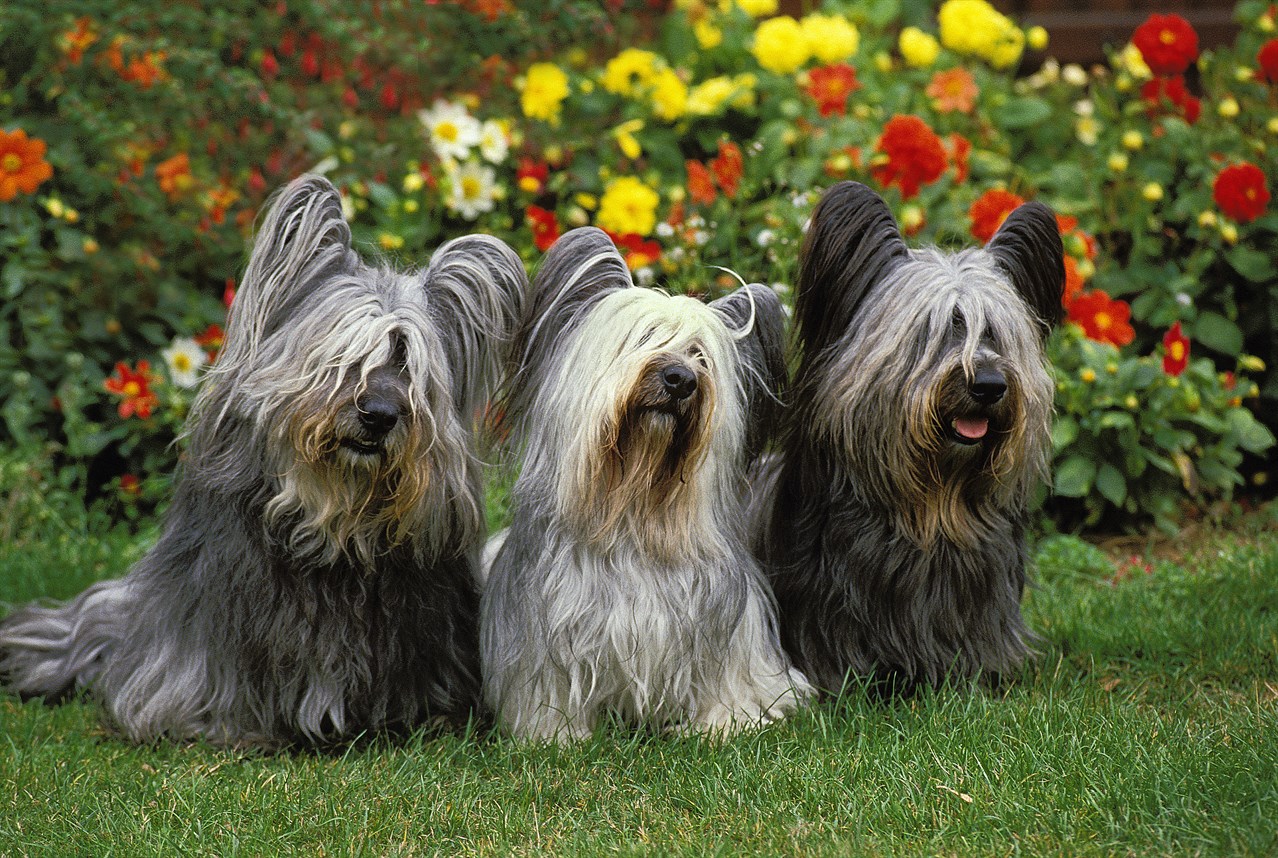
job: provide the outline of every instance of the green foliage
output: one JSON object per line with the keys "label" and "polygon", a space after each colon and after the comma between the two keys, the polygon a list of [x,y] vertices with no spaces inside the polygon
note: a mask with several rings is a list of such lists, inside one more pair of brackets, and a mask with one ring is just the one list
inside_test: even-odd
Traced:
{"label": "green foliage", "polygon": [[[53,178],[0,204],[0,434],[42,454],[88,492],[172,469],[179,449],[170,443],[193,393],[163,348],[202,346],[212,356],[254,220],[269,191],[305,169],[325,172],[341,189],[362,252],[420,265],[440,242],[464,232],[489,231],[511,242],[531,266],[557,231],[592,222],[612,229],[641,282],[712,297],[736,285],[731,271],[789,293],[806,222],[822,188],[845,177],[879,188],[914,242],[970,246],[986,224],[975,208],[995,189],[1043,200],[1073,221],[1062,230],[1071,263],[1071,290],[1103,290],[1131,309],[1134,328],[1121,350],[1106,356],[1067,331],[1050,345],[1060,384],[1055,468],[1062,524],[1125,525],[1173,521],[1180,504],[1230,495],[1242,478],[1240,450],[1268,456],[1272,438],[1248,414],[1278,414],[1278,213],[1231,221],[1212,194],[1220,169],[1247,161],[1278,177],[1274,93],[1248,73],[1273,21],[1264,3],[1240,3],[1238,44],[1200,57],[1201,115],[1192,123],[1141,98],[1142,76],[1125,53],[1095,72],[1052,64],[1020,80],[997,58],[989,18],[973,19],[966,47],[942,46],[934,61],[902,56],[896,37],[903,22],[937,33],[936,14],[913,0],[824,4],[843,29],[807,15],[808,36],[766,49],[754,35],[762,24],[738,5],[567,0],[470,0],[254,4],[17,0],[0,16],[0,129],[46,141]],[[1160,340],[1176,321],[1192,343],[1193,359],[1178,391],[1158,367]],[[918,116],[935,135],[902,154],[882,140],[894,116]],[[917,192],[889,180],[887,165],[920,167],[925,149],[941,159],[941,172],[921,175]],[[941,71],[970,75],[970,105],[944,105],[934,89]],[[844,97],[822,105],[820,76],[842,65],[856,68]],[[812,53],[792,70],[779,70],[793,51]],[[1218,378],[1234,372],[1234,396]],[[1085,367],[1099,380],[1079,386]]]}

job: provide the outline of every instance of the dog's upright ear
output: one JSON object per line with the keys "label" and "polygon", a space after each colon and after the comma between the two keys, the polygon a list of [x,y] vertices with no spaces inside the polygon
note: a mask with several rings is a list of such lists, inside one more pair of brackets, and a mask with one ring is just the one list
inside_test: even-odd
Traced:
{"label": "dog's upright ear", "polygon": [[236,367],[253,355],[264,339],[283,325],[317,286],[336,274],[357,269],[361,264],[351,247],[351,232],[343,214],[340,193],[325,177],[307,174],[293,180],[274,194],[255,237],[248,264],[229,314],[225,346],[218,363]]}
{"label": "dog's upright ear", "polygon": [[1065,279],[1063,246],[1056,217],[1050,208],[1040,202],[1026,202],[1009,215],[986,247],[999,263],[1040,323],[1044,336],[1060,321],[1062,310],[1061,302]]}
{"label": "dog's upright ear", "polygon": [[858,307],[870,289],[907,257],[908,250],[889,208],[879,195],[863,184],[846,181],[832,186],[823,196],[815,210],[801,251],[796,297],[796,319],[805,354],[812,354],[836,341],[849,327]]}
{"label": "dog's upright ear", "polygon": [[747,411],[746,462],[750,462],[763,452],[773,428],[778,425],[787,381],[784,329],[785,312],[776,291],[761,284],[749,284],[711,303],[710,307],[719,315],[737,339],[741,383]]}
{"label": "dog's upright ear", "polygon": [[460,407],[470,410],[479,407],[500,380],[528,297],[528,276],[517,253],[502,241],[489,235],[475,234],[452,239],[437,250],[423,274],[423,283],[428,311],[440,332],[454,382],[454,395]]}

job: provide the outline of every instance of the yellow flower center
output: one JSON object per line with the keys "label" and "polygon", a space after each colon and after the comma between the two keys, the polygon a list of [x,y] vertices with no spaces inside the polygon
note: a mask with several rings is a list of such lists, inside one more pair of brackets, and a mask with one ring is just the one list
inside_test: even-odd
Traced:
{"label": "yellow flower center", "polygon": [[1105,330],[1109,328],[1112,324],[1112,317],[1109,313],[1101,311],[1097,313],[1095,317],[1095,322],[1098,328]]}
{"label": "yellow flower center", "polygon": [[476,177],[468,176],[462,179],[461,184],[462,194],[465,199],[475,199],[479,197],[481,189],[481,183]]}
{"label": "yellow flower center", "polygon": [[189,372],[192,368],[192,362],[190,356],[184,353],[180,353],[173,356],[173,366],[175,370],[180,373],[184,373]]}
{"label": "yellow flower center", "polygon": [[459,136],[459,130],[453,122],[447,121],[439,123],[436,127],[436,135],[440,138],[450,142],[456,141]]}
{"label": "yellow flower center", "polygon": [[1179,341],[1171,343],[1170,351],[1170,355],[1174,361],[1179,362],[1183,360],[1185,356],[1185,348],[1183,343]]}
{"label": "yellow flower center", "polygon": [[6,153],[0,161],[0,167],[4,172],[11,173],[16,173],[20,171],[23,165],[23,161],[21,157],[14,153]]}
{"label": "yellow flower center", "polygon": [[128,381],[123,385],[122,392],[126,398],[131,398],[138,396],[141,391],[140,385],[134,381]]}
{"label": "yellow flower center", "polygon": [[1165,45],[1170,45],[1175,43],[1177,39],[1175,32],[1169,29],[1165,29],[1160,32],[1159,37],[1160,42]]}

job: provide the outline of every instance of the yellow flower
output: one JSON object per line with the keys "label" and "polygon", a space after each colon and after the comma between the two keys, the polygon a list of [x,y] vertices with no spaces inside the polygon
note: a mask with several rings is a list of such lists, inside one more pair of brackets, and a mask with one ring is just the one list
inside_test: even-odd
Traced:
{"label": "yellow flower", "polygon": [[1234,245],[1238,240],[1238,229],[1233,223],[1226,221],[1219,224],[1219,230],[1222,238],[1227,244]]}
{"label": "yellow flower", "polygon": [[1100,124],[1093,116],[1080,116],[1076,121],[1076,135],[1078,140],[1085,145],[1092,146],[1097,142],[1100,129]]}
{"label": "yellow flower", "polygon": [[1152,202],[1157,202],[1162,200],[1164,196],[1164,191],[1161,185],[1156,182],[1149,182],[1142,187],[1142,195],[1145,200]]}
{"label": "yellow flower", "polygon": [[1217,223],[1217,216],[1212,210],[1204,210],[1199,215],[1197,219],[1199,226],[1206,228],[1214,227]]}
{"label": "yellow flower", "polygon": [[1118,55],[1117,59],[1120,67],[1132,77],[1138,80],[1145,80],[1152,77],[1152,73],[1147,65],[1139,48],[1129,42]]}
{"label": "yellow flower", "polygon": [[1241,355],[1238,360],[1239,367],[1247,371],[1258,373],[1265,371],[1265,362],[1261,358],[1251,355]]}
{"label": "yellow flower", "polygon": [[525,76],[520,99],[522,111],[526,117],[542,120],[552,124],[557,123],[562,103],[570,93],[567,75],[553,63],[540,62],[530,66]]}
{"label": "yellow flower", "polygon": [[915,27],[906,27],[900,33],[898,43],[899,51],[907,64],[916,68],[926,68],[931,66],[935,63],[941,48],[940,44],[936,38]]}
{"label": "yellow flower", "polygon": [[1278,116],[1276,116],[1268,119],[1266,123],[1266,129],[1269,133],[1278,135]]}
{"label": "yellow flower", "polygon": [[756,105],[756,94],[755,90],[758,82],[757,76],[748,72],[736,75],[733,79],[733,83],[736,88],[737,93],[732,100],[732,106],[744,110],[748,110]]}
{"label": "yellow flower", "polygon": [[91,237],[87,237],[83,240],[82,249],[85,254],[91,255],[97,252],[100,248],[99,243]]}
{"label": "yellow flower", "polygon": [[1047,30],[1041,26],[1033,26],[1026,31],[1026,40],[1029,47],[1037,51],[1045,50],[1049,42],[1049,36]]}
{"label": "yellow flower", "polygon": [[425,183],[422,175],[418,169],[404,175],[402,183],[403,190],[408,193],[413,193],[422,189]]}
{"label": "yellow flower", "polygon": [[653,104],[656,115],[663,120],[670,121],[678,119],[687,112],[688,92],[687,87],[674,71],[668,68],[662,68],[656,72],[651,83]]}
{"label": "yellow flower", "polygon": [[1232,118],[1237,116],[1240,111],[1240,105],[1233,97],[1227,97],[1218,104],[1217,111],[1220,116],[1226,118]]}
{"label": "yellow flower", "polygon": [[1110,170],[1114,172],[1123,172],[1129,167],[1129,160],[1127,155],[1121,152],[1114,152],[1109,155],[1107,164]]}
{"label": "yellow flower", "polygon": [[656,210],[659,203],[659,194],[636,177],[625,176],[611,180],[607,185],[600,201],[596,221],[600,227],[618,234],[630,234],[649,235],[656,226]]}
{"label": "yellow flower", "polygon": [[583,209],[590,210],[594,210],[598,205],[598,200],[594,195],[582,192],[578,192],[574,197],[574,202]]}
{"label": "yellow flower", "polygon": [[795,19],[789,16],[780,16],[763,21],[756,30],[752,51],[760,66],[766,70],[781,74],[788,74],[797,70],[805,64],[810,57],[810,49],[801,26]]}
{"label": "yellow flower", "polygon": [[720,113],[729,100],[737,94],[738,86],[727,76],[718,76],[706,80],[692,88],[687,95],[687,113],[699,116],[708,116]]}
{"label": "yellow flower", "polygon": [[1140,150],[1144,144],[1144,136],[1138,131],[1134,130],[1130,130],[1123,133],[1121,140],[1124,147],[1132,151]]}
{"label": "yellow flower", "polygon": [[614,128],[612,132],[622,152],[627,158],[636,159],[642,154],[642,149],[634,134],[642,129],[644,125],[643,120],[630,120]]}
{"label": "yellow flower", "polygon": [[1080,377],[1083,382],[1088,383],[1093,383],[1096,379],[1096,372],[1090,368],[1085,367],[1080,372]]}
{"label": "yellow flower", "polygon": [[402,236],[386,232],[379,234],[379,245],[385,250],[394,250],[403,246],[404,240]]}
{"label": "yellow flower", "polygon": [[627,96],[637,95],[642,89],[650,85],[658,67],[659,58],[654,52],[628,47],[606,64],[602,79],[602,84],[606,90],[615,94]]}
{"label": "yellow flower", "polygon": [[1140,403],[1138,397],[1134,394],[1128,394],[1124,400],[1125,407],[1133,411],[1138,410]]}
{"label": "yellow flower", "polygon": [[778,0],[736,0],[736,5],[753,18],[761,18],[773,15],[778,11],[779,5]]}
{"label": "yellow flower", "polygon": [[719,46],[723,40],[722,31],[707,20],[703,18],[694,24],[693,31],[699,47],[703,50],[709,50]]}
{"label": "yellow flower", "polygon": [[1004,16],[985,0],[945,0],[938,13],[941,45],[960,54],[982,58],[997,68],[1007,68],[1019,61],[1025,43],[1025,34],[1011,20]]}
{"label": "yellow flower", "polygon": [[859,32],[856,27],[841,15],[826,15],[814,13],[804,17],[800,22],[805,37],[812,55],[822,64],[838,63],[850,59],[859,49]]}

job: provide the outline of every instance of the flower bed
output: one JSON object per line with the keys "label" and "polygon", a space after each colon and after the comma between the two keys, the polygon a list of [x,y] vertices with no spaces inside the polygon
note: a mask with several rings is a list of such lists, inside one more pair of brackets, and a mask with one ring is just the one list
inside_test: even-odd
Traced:
{"label": "flower bed", "polygon": [[1278,131],[1278,44],[1273,10],[1261,3],[1239,4],[1240,37],[1232,48],[1201,54],[1192,27],[1176,16],[1151,16],[1103,68],[1048,65],[1029,77],[1014,77],[1024,47],[1049,45],[1050,33],[1022,29],[982,0],[948,0],[925,26],[900,28],[897,4],[829,4],[802,19],[778,14],[775,0],[677,3],[675,8],[612,0],[604,7],[572,0],[431,2],[226,4],[209,11],[196,4],[19,3],[0,50],[7,89],[0,138],[0,288],[5,294],[0,383],[4,432],[17,443],[48,451],[91,491],[105,479],[134,499],[138,476],[168,472],[173,439],[202,364],[212,360],[254,218],[268,191],[302,170],[323,170],[343,189],[358,240],[407,262],[421,261],[445,238],[485,230],[511,241],[531,265],[562,230],[590,222],[611,231],[640,282],[714,296],[735,281],[717,265],[788,291],[804,226],[821,188],[848,177],[879,187],[913,240],[951,246],[985,241],[1019,200],[1040,199],[1058,210],[1067,256],[1066,324],[1049,345],[1058,381],[1054,515],[1064,524],[1174,523],[1182,504],[1228,495],[1250,474],[1261,480],[1273,436],[1253,415],[1278,413],[1278,216],[1269,205]]}

